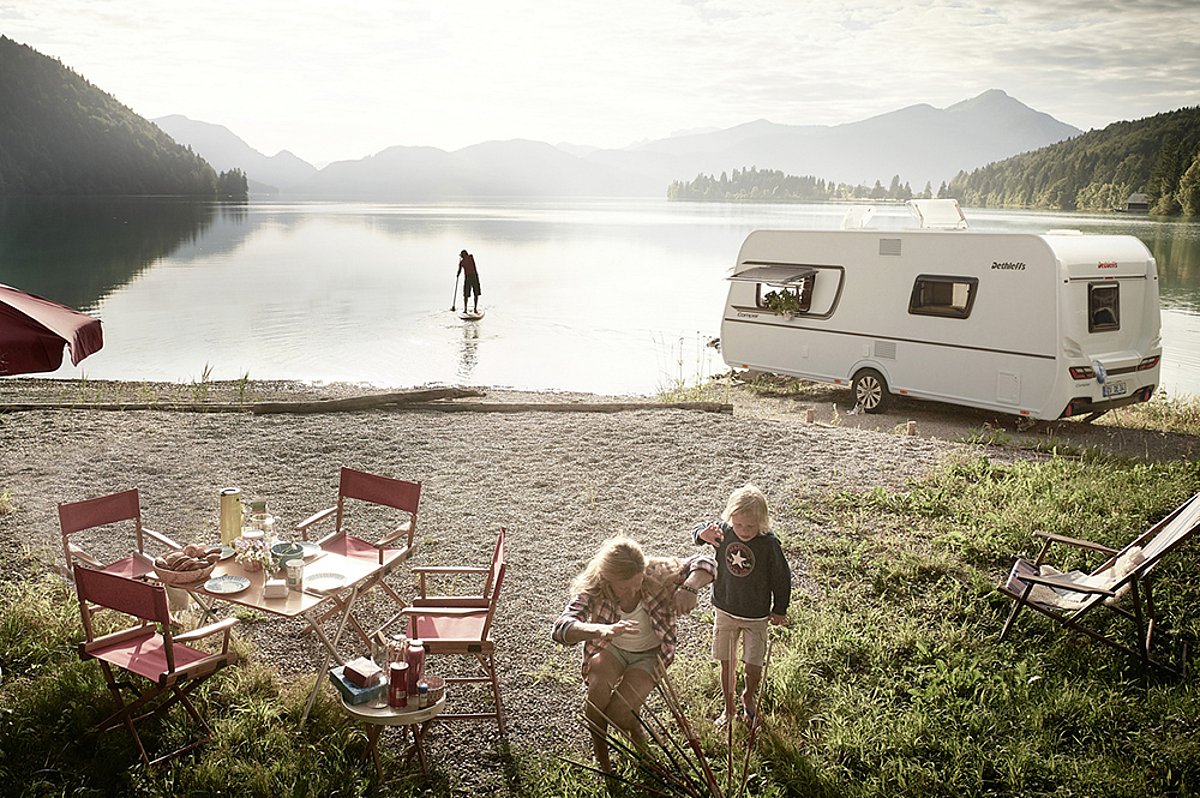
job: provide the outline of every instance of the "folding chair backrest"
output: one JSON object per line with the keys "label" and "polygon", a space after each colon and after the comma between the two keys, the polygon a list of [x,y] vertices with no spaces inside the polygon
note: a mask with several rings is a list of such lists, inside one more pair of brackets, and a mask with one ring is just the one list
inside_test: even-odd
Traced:
{"label": "folding chair backrest", "polygon": [[339,496],[345,498],[351,498],[392,507],[415,515],[418,511],[421,484],[368,473],[342,467],[340,475]]}
{"label": "folding chair backrest", "polygon": [[75,582],[80,602],[86,607],[87,602],[140,618],[142,620],[164,624],[171,623],[165,588],[160,585],[156,585],[118,575],[88,568],[75,564],[74,569]]}
{"label": "folding chair backrest", "polygon": [[139,491],[135,488],[118,493],[71,503],[60,503],[58,507],[66,565],[69,571],[73,564],[69,536],[80,531],[121,522],[132,521],[134,525],[137,551],[144,552]]}
{"label": "folding chair backrest", "polygon": [[1143,544],[1143,554],[1148,562],[1155,561],[1181,544],[1200,527],[1200,494],[1196,494],[1178,508],[1161,523],[1157,532]]}
{"label": "folding chair backrest", "polygon": [[421,484],[342,467],[340,472],[339,491],[335,524],[337,531],[342,531],[345,514],[345,499],[352,499],[393,508],[409,515],[409,528],[408,541],[410,546],[415,536],[421,488]]}
{"label": "folding chair backrest", "polygon": [[486,639],[493,621],[506,571],[506,563],[504,557],[504,539],[507,531],[503,527],[497,539],[496,552],[496,558],[492,565],[488,580],[490,587],[490,593],[485,593],[489,598],[489,607],[481,638]]}
{"label": "folding chair backrest", "polygon": [[497,579],[499,568],[504,562],[505,558],[504,550],[506,533],[506,529],[503,527],[498,535],[494,548],[493,555],[491,562],[491,567],[486,578],[482,593],[482,595],[490,600],[493,590],[497,585]]}

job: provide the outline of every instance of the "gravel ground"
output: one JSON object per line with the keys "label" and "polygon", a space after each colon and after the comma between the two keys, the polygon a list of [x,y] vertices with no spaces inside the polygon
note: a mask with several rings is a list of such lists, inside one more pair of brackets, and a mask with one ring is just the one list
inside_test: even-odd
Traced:
{"label": "gravel ground", "polygon": [[[966,447],[946,441],[843,426],[801,423],[799,416],[739,393],[734,415],[662,409],[616,413],[448,413],[396,410],[303,416],[42,410],[0,414],[0,492],[7,491],[15,511],[0,520],[0,556],[23,572],[40,572],[62,558],[55,504],[135,487],[140,488],[145,523],[184,542],[216,540],[219,489],[238,485],[246,496],[268,497],[272,510],[288,525],[335,501],[339,465],[415,480],[423,484],[415,564],[485,564],[498,528],[509,529],[509,573],[496,623],[509,742],[514,751],[587,750],[578,712],[583,693],[578,674],[579,649],[565,649],[549,640],[550,625],[566,601],[569,582],[602,540],[618,531],[637,537],[653,555],[686,555],[694,551],[687,534],[692,522],[718,514],[730,490],[749,480],[765,488],[779,529],[802,540],[808,530],[794,509],[795,500],[843,489],[902,486]],[[432,762],[452,784],[468,778],[472,789],[516,793],[494,725],[482,722],[439,727],[432,736]],[[241,626],[259,656],[276,663],[283,673],[308,680],[318,648],[297,624],[266,620]],[[0,402],[37,397],[64,400],[69,389],[36,381],[6,381],[0,391]],[[697,617],[710,606],[704,597],[696,614],[680,621],[682,652],[705,652],[710,634]],[[355,389],[255,384],[254,398],[338,395]],[[567,401],[598,397],[488,391],[488,401]],[[798,590],[811,590],[802,554],[792,564]],[[406,568],[393,578],[402,595],[413,592]],[[365,605],[366,617],[386,608]]]}

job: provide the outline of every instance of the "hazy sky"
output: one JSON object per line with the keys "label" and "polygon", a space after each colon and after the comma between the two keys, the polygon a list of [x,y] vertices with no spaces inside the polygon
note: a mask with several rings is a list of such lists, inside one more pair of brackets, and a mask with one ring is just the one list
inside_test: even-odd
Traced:
{"label": "hazy sky", "polygon": [[1195,0],[717,0],[153,0],[0,0],[0,32],[64,63],[147,119],[172,114],[224,125],[266,155],[286,148],[314,164],[366,156],[393,144],[426,145],[452,150],[485,140],[518,138],[617,147],[684,129],[731,126],[760,118],[787,124],[840,124],[924,102],[942,108],[993,87],[1083,130],[1200,103],[1200,4]]}

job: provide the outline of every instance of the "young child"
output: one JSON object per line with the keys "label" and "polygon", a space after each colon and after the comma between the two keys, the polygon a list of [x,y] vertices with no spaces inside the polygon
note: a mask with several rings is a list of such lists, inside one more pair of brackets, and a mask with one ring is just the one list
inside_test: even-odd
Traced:
{"label": "young child", "polygon": [[714,621],[713,657],[721,663],[722,687],[725,710],[715,721],[718,726],[724,726],[733,714],[737,672],[735,658],[739,635],[742,639],[742,657],[746,674],[738,716],[751,723],[757,715],[756,697],[766,650],[768,624],[785,625],[791,590],[791,573],[778,540],[769,530],[770,522],[766,497],[756,486],[748,484],[732,492],[720,520],[698,523],[692,533],[694,543],[707,543],[715,547],[719,571],[713,588]]}

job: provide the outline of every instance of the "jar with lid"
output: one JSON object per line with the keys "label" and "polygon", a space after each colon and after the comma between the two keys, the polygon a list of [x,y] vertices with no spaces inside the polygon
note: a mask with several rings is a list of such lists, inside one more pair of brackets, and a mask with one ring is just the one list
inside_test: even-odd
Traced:
{"label": "jar with lid", "polygon": [[408,690],[410,694],[416,695],[418,682],[424,677],[425,651],[423,641],[417,638],[409,639],[407,652],[408,674]]}
{"label": "jar with lid", "polygon": [[387,646],[387,657],[389,662],[407,662],[408,641],[403,633],[395,633],[389,640]]}

